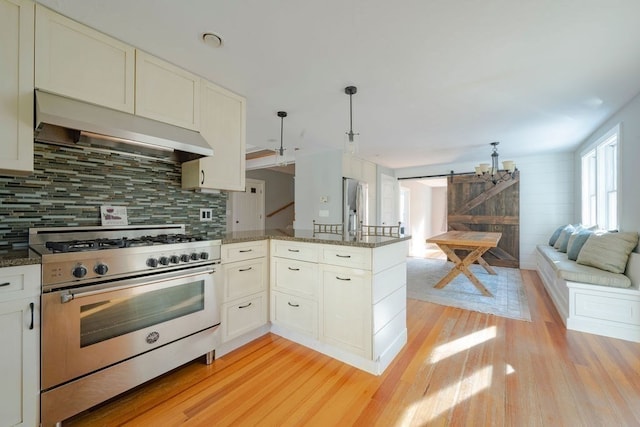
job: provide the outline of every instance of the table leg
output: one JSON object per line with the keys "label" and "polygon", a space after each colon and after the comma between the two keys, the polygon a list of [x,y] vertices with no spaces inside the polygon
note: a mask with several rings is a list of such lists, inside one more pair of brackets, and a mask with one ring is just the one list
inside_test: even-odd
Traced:
{"label": "table leg", "polygon": [[441,289],[453,280],[458,274],[463,273],[484,296],[493,296],[479,280],[469,269],[468,267],[484,254],[489,248],[485,247],[479,247],[469,252],[463,260],[462,260],[456,255],[454,250],[445,245],[439,245],[440,247],[455,264],[451,271],[438,282],[433,288]]}
{"label": "table leg", "polygon": [[[477,258],[478,265],[479,263],[488,273],[493,275],[497,275],[496,271],[488,264],[481,256]],[[457,246],[459,247],[452,246],[451,248],[455,250],[456,249],[464,250],[469,251],[468,247]]]}

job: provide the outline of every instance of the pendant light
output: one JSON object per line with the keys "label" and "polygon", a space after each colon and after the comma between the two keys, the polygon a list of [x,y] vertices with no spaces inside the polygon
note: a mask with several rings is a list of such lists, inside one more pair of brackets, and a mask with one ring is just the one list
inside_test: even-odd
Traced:
{"label": "pendant light", "polygon": [[283,111],[278,111],[277,116],[281,118],[281,125],[280,144],[280,148],[276,150],[276,164],[281,167],[286,166],[287,162],[284,153],[285,149],[283,147],[283,121],[286,116],[287,118],[287,112]]}
{"label": "pendant light", "polygon": [[355,135],[359,135],[359,133],[353,133],[353,115],[352,100],[352,96],[357,93],[357,87],[353,86],[349,86],[345,88],[345,92],[349,97],[349,108],[350,124],[350,128],[348,132],[346,132],[347,137],[347,141],[345,143],[345,152],[352,154],[356,154],[358,150],[357,143],[354,138]]}
{"label": "pendant light", "polygon": [[487,163],[482,163],[475,167],[475,175],[495,184],[513,179],[517,171],[514,161],[508,160],[502,162],[503,166],[502,171],[499,167],[499,155],[497,149],[498,142],[493,142],[489,144],[492,146],[491,160],[491,164]]}

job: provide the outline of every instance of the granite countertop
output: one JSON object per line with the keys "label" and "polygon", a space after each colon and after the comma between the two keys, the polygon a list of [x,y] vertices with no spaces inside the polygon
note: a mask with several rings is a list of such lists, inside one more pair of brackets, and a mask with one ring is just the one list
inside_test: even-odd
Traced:
{"label": "granite countertop", "polygon": [[7,250],[0,251],[0,268],[7,267],[21,266],[28,265],[40,264],[41,260],[40,256],[34,252],[28,249],[9,249]]}
{"label": "granite countertop", "polygon": [[247,231],[227,233],[219,236],[223,244],[227,244],[268,239],[273,239],[315,243],[342,245],[349,246],[369,248],[373,248],[392,244],[411,239],[410,235],[402,235],[399,237],[375,236],[363,236],[358,233],[346,233],[342,234],[322,233],[315,233],[311,230],[295,230],[273,229],[275,230],[255,231]]}

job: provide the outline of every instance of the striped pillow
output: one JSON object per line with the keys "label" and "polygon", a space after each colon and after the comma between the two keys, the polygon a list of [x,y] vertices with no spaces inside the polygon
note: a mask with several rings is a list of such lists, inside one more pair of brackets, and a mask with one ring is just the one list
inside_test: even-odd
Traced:
{"label": "striped pillow", "polygon": [[615,232],[617,233],[591,234],[580,250],[576,262],[579,264],[587,265],[615,273],[624,273],[629,255],[638,243],[638,232]]}

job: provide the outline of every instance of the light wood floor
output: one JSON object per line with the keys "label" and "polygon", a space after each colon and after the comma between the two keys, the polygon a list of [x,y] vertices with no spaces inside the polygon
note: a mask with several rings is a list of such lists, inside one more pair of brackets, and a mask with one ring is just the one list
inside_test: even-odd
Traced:
{"label": "light wood floor", "polygon": [[248,425],[389,426],[412,425],[537,426],[640,426],[640,344],[565,330],[535,271],[523,271],[533,322],[519,321],[412,300],[408,301],[408,344],[384,374],[378,377],[363,372],[271,334],[217,360],[209,367],[199,361],[191,363],[90,412],[84,413],[67,422],[64,426],[173,425],[207,426]]}

